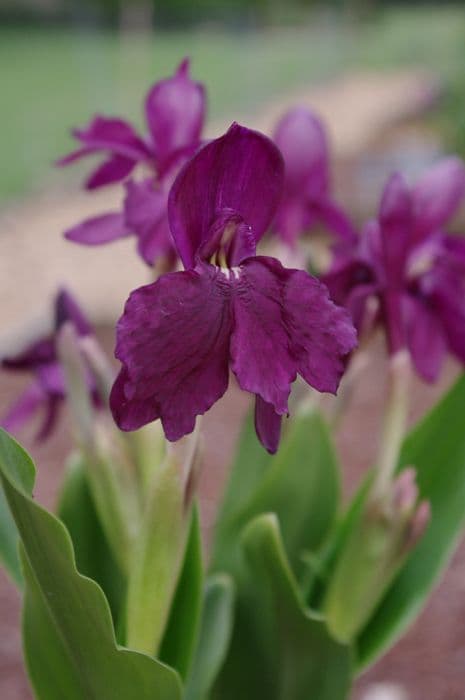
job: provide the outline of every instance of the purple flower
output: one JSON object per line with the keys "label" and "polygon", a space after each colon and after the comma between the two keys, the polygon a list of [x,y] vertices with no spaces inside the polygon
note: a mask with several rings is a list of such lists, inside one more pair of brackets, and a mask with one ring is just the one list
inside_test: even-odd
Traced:
{"label": "purple flower", "polygon": [[[67,291],[63,290],[56,296],[55,307],[55,326],[54,333],[29,345],[26,349],[15,356],[3,359],[1,364],[4,369],[10,371],[31,373],[34,377],[33,381],[9,410],[1,422],[2,427],[9,431],[13,431],[20,427],[39,410],[44,410],[43,420],[37,435],[37,440],[42,441],[48,437],[56,424],[59,408],[66,395],[66,391],[63,371],[57,357],[56,342],[57,333],[64,323],[71,322],[79,336],[87,336],[92,333],[92,329],[88,321],[72,296]],[[89,390],[94,392],[94,402],[98,404],[96,392],[89,379]]]}
{"label": "purple flower", "polygon": [[317,225],[323,225],[340,240],[351,243],[356,237],[356,231],[346,214],[331,198],[330,187],[329,148],[326,134],[322,122],[310,111],[303,107],[297,107],[287,112],[277,125],[274,135],[274,141],[282,152],[285,163],[285,177],[283,195],[274,222],[274,229],[289,246],[294,247],[299,236],[309,231]]}
{"label": "purple flower", "polygon": [[443,229],[465,196],[465,166],[459,158],[451,157],[441,161],[431,169],[413,187],[409,188],[400,174],[392,175],[385,188],[377,221],[369,221],[362,233],[361,240],[352,254],[336,257],[333,267],[324,278],[334,300],[350,309],[355,324],[360,330],[366,317],[368,299],[376,297],[379,307],[374,321],[385,327],[390,354],[405,347],[409,350],[417,372],[427,381],[434,381],[438,375],[446,352],[451,351],[465,364],[465,243],[462,238],[446,234]]}
{"label": "purple flower", "polygon": [[[81,244],[100,245],[133,234],[137,237],[138,252],[147,264],[153,265],[160,257],[173,266],[175,259],[175,253],[167,221],[167,204],[168,192],[175,175],[183,163],[198,148],[205,115],[205,91],[203,85],[191,80],[189,73],[189,62],[186,58],[180,65],[174,76],[156,83],[150,90],[145,100],[145,114],[149,136],[142,138],[130,124],[121,119],[96,116],[85,129],[74,129],[73,135],[80,143],[80,147],[59,161],[58,165],[67,165],[85,156],[103,154],[104,159],[86,180],[85,187],[91,190],[116,182],[125,181],[126,194],[123,211],[105,213],[86,220],[65,232],[65,238]],[[127,178],[140,164],[150,176],[140,182]]]}
{"label": "purple flower", "polygon": [[335,392],[344,368],[344,357],[355,345],[355,332],[346,313],[330,301],[325,287],[306,272],[284,268],[275,258],[256,255],[256,245],[267,229],[276,209],[283,183],[283,163],[279,151],[269,138],[234,123],[226,134],[204,146],[181,170],[171,190],[168,207],[171,230],[185,270],[163,275],[155,282],[132,292],[117,327],[116,356],[124,363],[111,393],[110,404],[117,424],[124,430],[133,430],[160,417],[168,440],[175,441],[193,430],[196,417],[206,412],[227,390],[230,367],[241,388],[256,395],[256,430],[261,441],[270,452],[275,452],[279,444],[281,417],[288,413],[288,399],[292,383],[299,374],[317,390]]}

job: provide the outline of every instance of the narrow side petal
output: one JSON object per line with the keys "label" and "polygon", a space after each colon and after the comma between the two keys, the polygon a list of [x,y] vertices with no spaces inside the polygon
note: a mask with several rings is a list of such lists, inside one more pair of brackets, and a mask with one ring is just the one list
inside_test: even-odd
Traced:
{"label": "narrow side petal", "polygon": [[174,249],[174,243],[169,228],[167,216],[167,203],[168,193],[160,187],[155,188],[153,180],[149,179],[141,182],[129,181],[126,185],[126,196],[124,206],[125,219],[129,229],[137,235],[139,254],[148,265],[152,266],[159,256],[172,256]]}
{"label": "narrow side petal", "polygon": [[419,375],[429,382],[435,381],[438,376],[447,351],[447,343],[442,325],[433,309],[428,307],[427,303],[410,295],[405,295],[403,301],[407,343],[414,366]]}
{"label": "narrow side petal", "polygon": [[319,199],[313,206],[315,212],[318,217],[330,232],[334,233],[342,241],[352,244],[356,244],[358,239],[357,231],[350,220],[348,216],[340,206],[335,203],[328,197],[324,196]]}
{"label": "narrow side petal", "polygon": [[369,298],[378,293],[379,289],[372,269],[369,264],[359,258],[353,258],[329,271],[321,279],[322,283],[327,286],[331,298],[337,305],[345,307],[349,312],[353,322],[359,332],[362,328],[365,320],[366,304]]}
{"label": "narrow side petal", "polygon": [[136,161],[145,159],[151,156],[150,150],[131,125],[123,119],[115,118],[110,118],[100,115],[96,115],[84,129],[74,129],[73,134],[75,138],[83,144],[84,148],[89,148],[95,151],[106,151],[126,157]]}
{"label": "narrow side petal", "polygon": [[163,163],[170,159],[173,153],[199,141],[205,118],[206,104],[205,88],[202,84],[192,80],[189,75],[189,62],[186,58],[180,65],[174,76],[156,83],[149,92],[146,98],[145,106],[146,118],[159,165],[163,169]]}
{"label": "narrow side petal", "polygon": [[111,212],[90,218],[67,230],[64,235],[66,239],[84,245],[98,245],[110,242],[124,237],[129,235],[130,231],[126,225],[123,214],[115,212]]}
{"label": "narrow side petal", "polygon": [[181,170],[174,183],[169,196],[168,207],[170,227],[181,259],[187,269],[195,267],[197,254],[202,244],[209,240],[212,225],[221,210],[228,209],[237,213],[251,229],[257,243],[270,224],[279,201],[283,179],[283,162],[280,153],[271,140],[258,132],[233,124],[225,135],[203,146],[197,153]]}
{"label": "narrow side petal", "polygon": [[309,213],[307,203],[300,198],[287,196],[284,194],[278,207],[273,226],[285,244],[292,248],[296,247],[300,235],[308,230],[311,223],[311,216]]}
{"label": "narrow side petal", "polygon": [[255,427],[256,433],[261,443],[270,454],[275,454],[279,446],[281,431],[282,416],[276,413],[273,406],[265,402],[260,396],[256,396],[255,407]]}
{"label": "narrow side petal", "polygon": [[3,358],[1,364],[3,368],[8,370],[29,371],[34,371],[37,366],[52,362],[56,359],[54,340],[51,336],[31,343],[26,349],[13,356]]}
{"label": "narrow side petal", "polygon": [[441,265],[430,273],[431,282],[430,301],[444,329],[449,350],[465,365],[465,284],[462,276],[453,274],[449,268]]}
{"label": "narrow side petal", "polygon": [[93,330],[92,326],[76,300],[67,289],[61,289],[58,294],[55,301],[55,329],[57,330],[65,323],[71,320],[79,335],[83,336],[91,334]]}
{"label": "narrow side petal", "polygon": [[405,266],[411,242],[412,224],[412,202],[409,190],[401,174],[394,174],[389,180],[384,190],[380,207],[379,218],[381,229],[383,252],[388,286],[399,288],[403,287]]}
{"label": "narrow side petal", "polygon": [[202,266],[199,271],[180,272],[163,275],[154,283],[136,290],[130,295],[117,328],[116,356],[123,362],[124,369],[112,396],[112,413],[121,429],[131,430],[156,417],[161,417],[167,439],[174,441],[193,430],[196,416],[203,414],[222,396],[228,386],[228,355],[231,324],[230,303],[230,288],[223,276],[208,266]]}
{"label": "narrow side petal", "polygon": [[62,403],[61,397],[49,395],[45,404],[45,413],[41,424],[35,437],[36,442],[43,442],[49,437],[55,427],[56,426],[59,414],[59,410]]}
{"label": "narrow side petal", "polygon": [[136,165],[136,161],[121,155],[117,154],[105,161],[95,169],[85,181],[85,185],[86,189],[91,190],[123,180],[130,174]]}
{"label": "narrow side petal", "polygon": [[413,210],[416,240],[419,240],[443,227],[456,211],[465,196],[465,165],[459,157],[450,157],[442,160],[426,172],[424,176],[418,181],[413,189]]}
{"label": "narrow side petal", "polygon": [[22,427],[47,401],[47,396],[40,386],[37,382],[33,382],[19,397],[3,417],[0,423],[3,428],[9,432],[13,432]]}

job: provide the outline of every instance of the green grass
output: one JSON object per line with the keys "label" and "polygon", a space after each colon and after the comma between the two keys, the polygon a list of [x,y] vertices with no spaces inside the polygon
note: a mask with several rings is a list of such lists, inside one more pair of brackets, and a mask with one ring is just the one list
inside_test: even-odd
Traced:
{"label": "green grass", "polygon": [[94,111],[122,115],[141,123],[141,99],[151,82],[169,74],[183,55],[191,55],[194,75],[208,84],[210,118],[227,115],[232,120],[256,109],[265,101],[292,87],[326,79],[352,67],[383,68],[404,65],[422,65],[434,68],[447,79],[465,65],[465,11],[447,7],[434,10],[396,10],[384,14],[374,23],[357,27],[325,22],[296,29],[269,30],[255,33],[226,33],[215,30],[152,35],[147,37],[65,30],[0,30],[1,105],[0,155],[0,198],[10,198],[64,176],[51,168],[52,161],[70,147],[69,127],[83,124]]}

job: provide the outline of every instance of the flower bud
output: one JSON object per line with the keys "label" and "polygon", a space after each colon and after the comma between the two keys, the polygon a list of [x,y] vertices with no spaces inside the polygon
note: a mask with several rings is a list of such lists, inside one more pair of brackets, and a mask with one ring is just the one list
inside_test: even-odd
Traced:
{"label": "flower bud", "polygon": [[327,618],[328,625],[333,635],[342,642],[350,642],[368,621],[389,587],[408,555],[425,531],[430,518],[430,505],[425,501],[418,502],[419,495],[415,470],[409,466],[400,473],[381,497],[369,494],[364,506],[350,533],[335,565],[323,604],[323,610]]}

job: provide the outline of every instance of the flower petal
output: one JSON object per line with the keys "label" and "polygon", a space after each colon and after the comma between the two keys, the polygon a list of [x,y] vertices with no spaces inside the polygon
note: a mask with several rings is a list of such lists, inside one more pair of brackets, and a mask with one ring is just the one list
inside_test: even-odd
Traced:
{"label": "flower petal", "polygon": [[130,181],[126,183],[126,196],[124,206],[125,218],[127,225],[138,237],[138,249],[141,256],[148,265],[152,266],[158,257],[163,256],[173,257],[174,243],[169,228],[167,216],[167,192],[160,188],[155,188],[153,180],[148,179],[141,182]]}
{"label": "flower petal", "polygon": [[1,421],[1,426],[9,432],[14,432],[19,428],[33,416],[39,408],[47,402],[47,394],[43,391],[41,387],[37,382],[33,382],[19,397],[11,407]]}
{"label": "flower petal", "polygon": [[360,331],[363,325],[367,299],[379,291],[375,278],[373,270],[369,264],[360,258],[353,258],[335,267],[321,278],[322,282],[328,287],[331,298],[335,303],[346,308],[349,312],[356,328]]}
{"label": "flower petal", "polygon": [[406,327],[406,333],[407,343],[415,369],[426,381],[432,382],[436,380],[440,370],[447,351],[446,338],[441,324],[433,310],[421,300],[411,295],[405,295],[403,300],[404,316]]}
{"label": "flower petal", "polygon": [[329,197],[324,196],[314,203],[313,208],[317,216],[329,231],[337,235],[342,241],[350,243],[356,243],[358,239],[356,230],[344,210],[335,203]]}
{"label": "flower petal", "polygon": [[288,196],[284,195],[278,207],[273,226],[285,244],[294,249],[297,245],[298,239],[301,234],[309,230],[314,221],[312,221],[308,206],[301,198]]}
{"label": "flower petal", "polygon": [[148,401],[145,398],[140,400],[133,398],[130,400],[126,399],[125,387],[130,385],[128,373],[124,365],[118,375],[113,385],[110,396],[110,407],[117,425],[123,430],[134,430],[151,422],[160,417],[159,408],[157,403]]}
{"label": "flower petal", "polygon": [[62,325],[68,321],[72,322],[79,335],[83,336],[91,334],[93,330],[91,325],[85,314],[69,291],[61,289],[58,294],[55,303],[55,330],[58,330]]}
{"label": "flower petal", "polygon": [[85,182],[86,189],[91,190],[123,180],[129,175],[136,165],[136,161],[117,154],[105,161],[94,170]]}
{"label": "flower petal", "polygon": [[41,425],[35,438],[37,442],[42,442],[48,438],[56,425],[59,413],[61,402],[61,397],[54,395],[49,395],[45,405],[46,411]]}
{"label": "flower petal", "polygon": [[197,153],[181,170],[174,183],[169,196],[168,208],[170,227],[181,259],[187,269],[194,268],[199,247],[210,238],[212,225],[220,211],[229,209],[239,215],[251,229],[257,243],[269,225],[278,204],[283,178],[283,164],[281,155],[275,145],[265,136],[255,131],[233,124],[225,135],[203,146]]}
{"label": "flower petal", "polygon": [[124,237],[129,235],[130,231],[126,225],[123,214],[115,212],[113,212],[90,218],[67,230],[64,235],[66,239],[80,244],[89,245],[98,245],[110,242]]}
{"label": "flower petal", "polygon": [[198,143],[205,118],[206,102],[205,89],[203,85],[192,80],[189,75],[189,59],[184,59],[174,76],[156,83],[151,89],[146,97],[145,108],[147,122],[160,168],[163,169],[163,164],[172,157],[173,153],[194,143]]}
{"label": "flower petal", "polygon": [[228,357],[231,322],[230,303],[230,286],[225,277],[210,266],[201,266],[198,271],[178,272],[164,275],[154,283],[136,290],[130,295],[117,328],[116,356],[123,362],[124,369],[113,389],[110,404],[116,421],[123,430],[133,430],[157,417],[161,418],[167,439],[174,441],[193,430],[196,416],[204,413],[222,396],[228,386]]}
{"label": "flower petal", "polygon": [[282,416],[276,413],[272,405],[265,402],[260,396],[256,396],[255,409],[255,427],[256,433],[260,441],[267,451],[272,454],[276,453],[280,440]]}
{"label": "flower petal", "polygon": [[417,183],[413,189],[413,207],[415,230],[415,239],[418,240],[444,226],[457,210],[465,195],[465,165],[459,157],[450,157],[442,160],[429,170],[425,174]]}
{"label": "flower petal", "polygon": [[286,312],[286,324],[288,328],[292,352],[295,358],[297,370],[307,383],[319,391],[336,393],[342,375],[345,370],[347,356],[357,345],[357,338],[355,329],[346,310],[337,306],[330,300],[327,288],[315,278],[305,272],[296,270],[288,270],[284,301]]}
{"label": "flower petal", "polygon": [[356,334],[347,312],[330,301],[327,289],[319,281],[302,271],[285,269],[276,259],[265,257],[247,259],[241,267],[241,272],[234,301],[234,315],[235,323],[231,343],[232,368],[242,388],[258,395],[281,415],[287,413],[287,401],[291,384],[299,372],[307,382],[320,391],[335,392],[345,367],[344,358],[356,345]]}
{"label": "flower petal", "polygon": [[396,172],[389,180],[384,190],[380,207],[379,218],[381,228],[383,251],[386,273],[386,282],[389,287],[401,288],[403,284],[405,265],[411,240],[412,204],[410,192],[402,176]]}
{"label": "flower petal", "polygon": [[130,124],[122,119],[116,118],[108,118],[97,114],[91,121],[88,126],[83,129],[74,129],[73,133],[74,137],[82,143],[85,149],[91,149],[94,151],[106,151],[126,157],[135,161],[139,161],[148,158],[151,154],[149,149]]}
{"label": "flower petal", "polygon": [[258,257],[246,260],[241,267],[234,302],[234,328],[231,338],[231,367],[242,389],[258,395],[267,403],[272,405],[279,415],[287,414],[288,410],[287,402],[291,383],[295,380],[297,373],[295,361],[290,351],[290,341],[284,319],[285,310],[283,288],[287,279],[287,271],[276,261],[270,258]]}
{"label": "flower petal", "polygon": [[461,362],[465,364],[465,282],[462,275],[454,274],[448,266],[439,265],[422,280],[424,287],[426,282],[430,288],[430,300],[443,326],[450,351],[455,354]]}
{"label": "flower petal", "polygon": [[54,341],[52,337],[48,337],[34,342],[23,351],[14,356],[7,357],[2,359],[2,367],[9,370],[28,371],[34,370],[37,366],[52,362],[56,359]]}
{"label": "flower petal", "polygon": [[297,107],[287,112],[277,125],[274,135],[274,140],[283,155],[285,163],[285,187],[287,191],[302,193],[303,189],[310,185],[313,192],[317,191],[322,193],[328,191],[329,181],[329,158],[327,138],[322,122],[309,110],[303,107]]}

